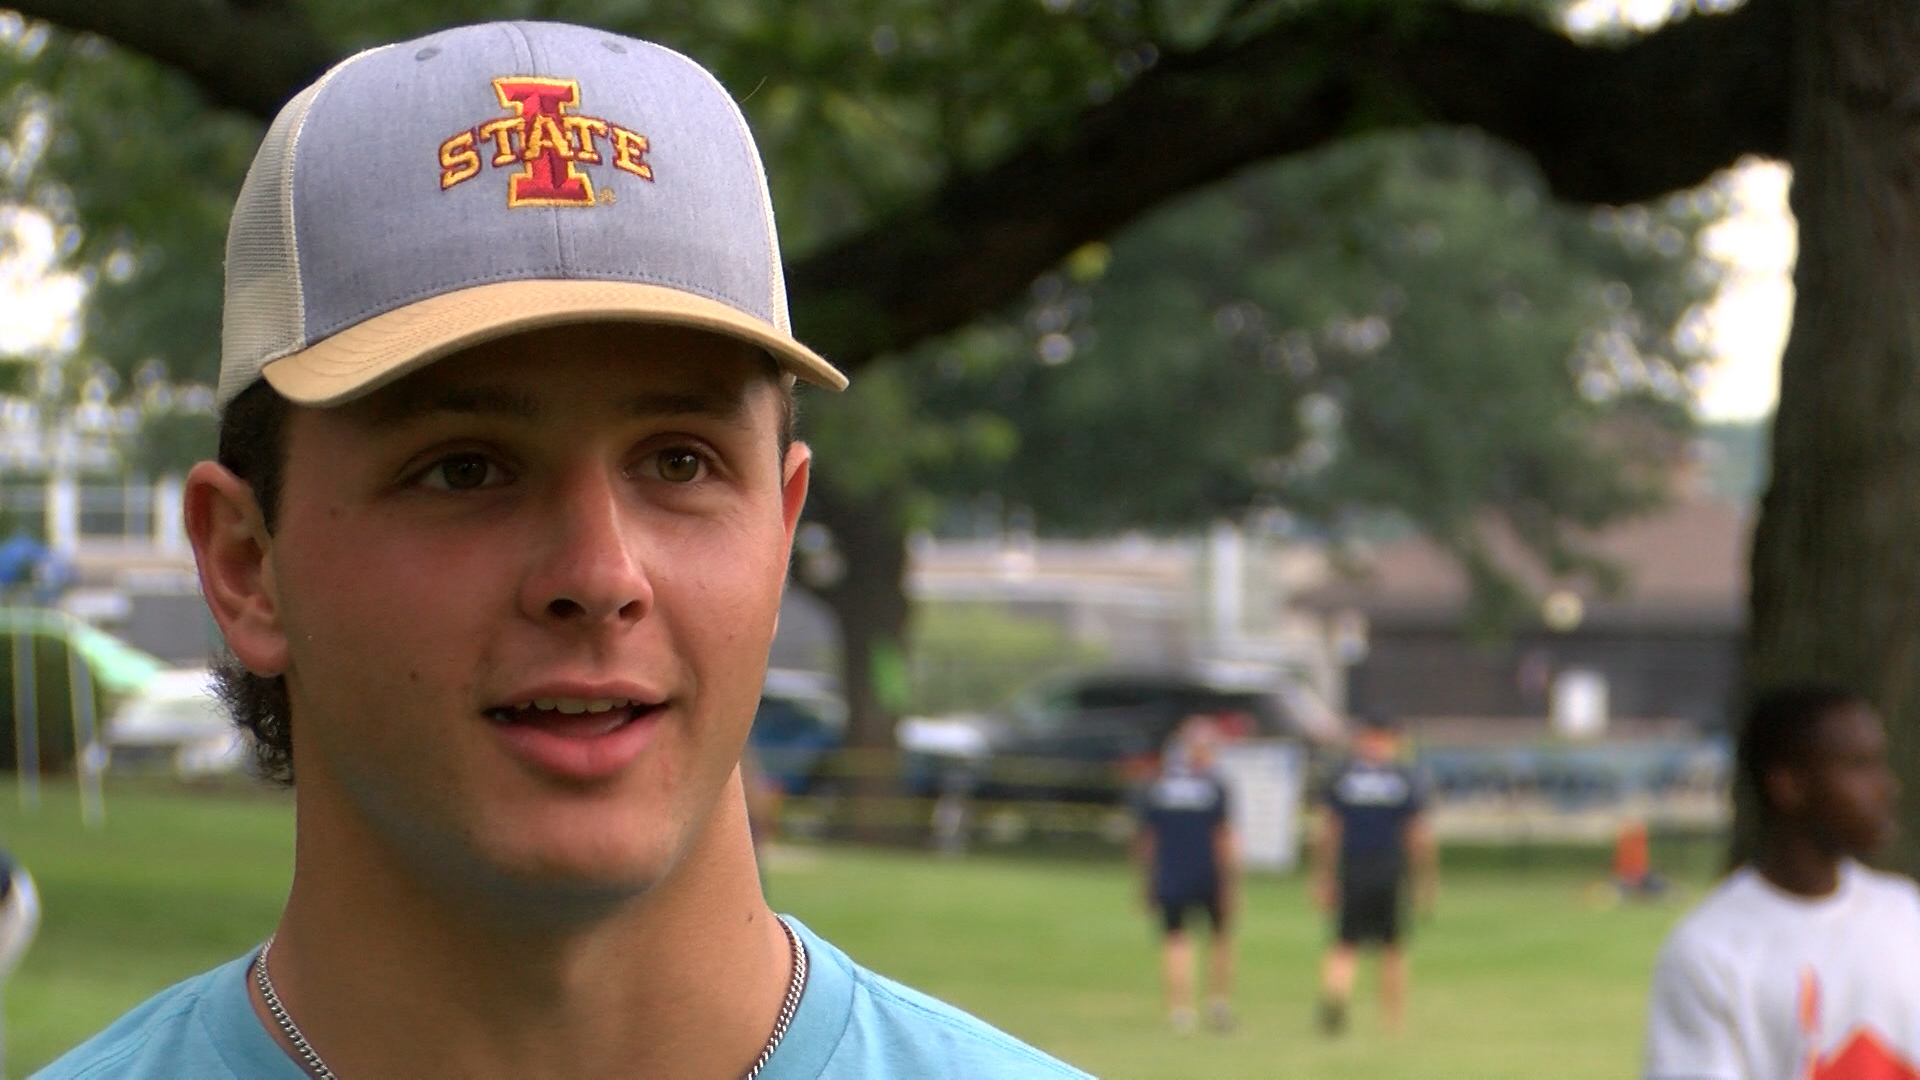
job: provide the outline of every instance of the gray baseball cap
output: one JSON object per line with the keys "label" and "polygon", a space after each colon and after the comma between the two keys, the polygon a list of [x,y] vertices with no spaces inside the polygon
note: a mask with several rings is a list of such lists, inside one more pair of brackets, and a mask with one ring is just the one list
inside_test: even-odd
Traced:
{"label": "gray baseball cap", "polygon": [[847,378],[791,335],[773,210],[757,148],[740,110],[714,77],[686,57],[654,44],[578,26],[517,21],[464,27],[362,52],[337,65],[286,105],[269,128],[245,181],[229,226],[219,399],[222,407],[261,376],[289,400],[314,406],[343,403],[471,345],[534,328],[581,322],[648,322],[704,329],[755,344],[800,379],[838,390]]}

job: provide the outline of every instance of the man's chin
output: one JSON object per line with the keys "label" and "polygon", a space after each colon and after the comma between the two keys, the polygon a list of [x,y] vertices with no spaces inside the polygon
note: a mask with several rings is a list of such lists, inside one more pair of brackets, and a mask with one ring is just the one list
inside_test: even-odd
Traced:
{"label": "man's chin", "polygon": [[1884,825],[1870,832],[1864,832],[1854,843],[1847,845],[1846,855],[1862,860],[1870,860],[1889,851],[1898,839],[1902,831],[1897,820],[1888,820]]}
{"label": "man's chin", "polygon": [[674,861],[668,858],[555,858],[551,851],[533,860],[498,860],[475,901],[520,924],[560,924],[589,923],[605,918],[653,893],[670,875]]}
{"label": "man's chin", "polygon": [[1900,837],[1902,830],[1898,819],[1889,819],[1881,830],[1875,848],[1875,853],[1883,852],[1890,848]]}
{"label": "man's chin", "polygon": [[470,897],[448,896],[452,902],[513,909],[528,917],[567,912],[579,917],[627,905],[655,890],[672,875],[684,852],[675,831],[634,827],[648,823],[626,822],[628,829],[619,829],[603,817],[545,820],[531,814],[519,819],[477,822],[455,846],[447,886]]}

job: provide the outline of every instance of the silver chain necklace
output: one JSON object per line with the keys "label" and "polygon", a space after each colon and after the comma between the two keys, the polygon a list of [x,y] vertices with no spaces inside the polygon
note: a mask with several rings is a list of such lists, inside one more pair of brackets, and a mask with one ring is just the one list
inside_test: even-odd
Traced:
{"label": "silver chain necklace", "polygon": [[[268,972],[268,958],[274,939],[270,936],[263,944],[252,966],[254,981],[273,1019],[298,1056],[306,1072],[316,1080],[338,1080],[337,1076],[324,1061],[306,1038],[281,1001]],[[791,953],[791,970],[785,996],[768,1041],[741,1080],[756,1080],[784,1038],[796,1013],[808,979],[808,955],[804,945],[790,926],[781,918],[780,924],[788,940]]]}

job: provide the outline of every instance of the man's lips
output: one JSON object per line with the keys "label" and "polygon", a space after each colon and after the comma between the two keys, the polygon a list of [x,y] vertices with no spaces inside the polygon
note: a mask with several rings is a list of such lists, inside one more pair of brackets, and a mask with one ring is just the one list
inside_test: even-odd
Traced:
{"label": "man's lips", "polygon": [[635,698],[603,697],[540,696],[486,710],[485,715],[509,752],[540,771],[572,781],[594,781],[609,778],[627,768],[650,742],[668,703]]}
{"label": "man's lips", "polygon": [[487,718],[499,724],[537,726],[553,734],[565,737],[590,738],[608,734],[645,715],[658,711],[664,705],[621,698],[592,698],[543,697],[486,710]]}

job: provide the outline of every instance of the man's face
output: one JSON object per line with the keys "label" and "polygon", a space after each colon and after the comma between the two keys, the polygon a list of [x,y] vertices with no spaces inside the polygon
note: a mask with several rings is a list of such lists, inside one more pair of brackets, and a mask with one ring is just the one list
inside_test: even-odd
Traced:
{"label": "man's face", "polygon": [[762,357],[745,346],[690,330],[606,326],[556,329],[496,342],[444,360],[362,400],[331,409],[297,409],[289,425],[285,481],[267,569],[286,651],[303,822],[329,814],[377,836],[432,874],[632,893],[659,881],[696,841],[739,755],[760,691],[808,467],[805,447],[778,453],[779,396]]}
{"label": "man's face", "polygon": [[1364,727],[1356,734],[1354,744],[1356,753],[1362,760],[1375,764],[1385,764],[1397,759],[1399,748],[1396,734],[1389,729],[1378,727]]}
{"label": "man's face", "polygon": [[1189,765],[1198,772],[1212,769],[1217,760],[1220,737],[1216,726],[1210,719],[1190,723],[1185,734],[1185,749]]}
{"label": "man's face", "polygon": [[1803,818],[1818,832],[1829,848],[1840,853],[1865,855],[1885,845],[1895,834],[1898,784],[1887,758],[1887,740],[1881,719],[1869,705],[1856,702],[1839,705],[1823,714],[1815,727],[1809,760],[1800,771],[1804,781]]}

